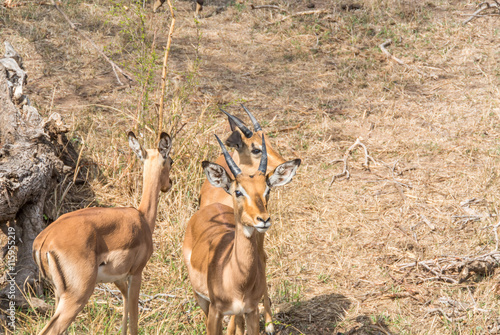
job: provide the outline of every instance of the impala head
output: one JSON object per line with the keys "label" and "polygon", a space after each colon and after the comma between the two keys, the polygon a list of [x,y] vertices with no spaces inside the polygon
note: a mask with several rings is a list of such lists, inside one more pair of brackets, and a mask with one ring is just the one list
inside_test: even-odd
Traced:
{"label": "impala head", "polygon": [[271,225],[271,220],[267,208],[270,190],[272,187],[284,185],[290,182],[302,160],[297,159],[281,164],[270,173],[266,174],[268,162],[267,150],[264,135],[261,140],[262,146],[262,152],[257,171],[253,175],[244,174],[241,170],[235,163],[218,137],[216,136],[225,157],[228,166],[235,178],[231,179],[224,168],[217,164],[206,161],[202,163],[203,168],[208,180],[213,186],[222,188],[233,197],[233,202],[236,213],[237,219],[244,227],[245,236],[250,237],[255,229],[260,233],[266,232]]}
{"label": "impala head", "polygon": [[239,155],[240,165],[246,165],[254,167],[257,167],[262,157],[262,143],[263,135],[267,142],[267,153],[268,169],[273,170],[279,165],[285,162],[282,156],[273,149],[269,144],[268,138],[264,134],[261,126],[251,112],[243,105],[241,105],[251,120],[253,125],[253,131],[246,127],[244,123],[238,118],[221,109],[222,112],[227,115],[232,133],[225,142],[227,146],[235,148]]}
{"label": "impala head", "polygon": [[172,186],[172,181],[169,176],[171,167],[174,161],[169,156],[172,145],[172,141],[169,135],[164,132],[161,133],[159,143],[157,149],[144,149],[139,142],[133,132],[128,133],[129,144],[131,148],[142,162],[144,163],[144,178],[152,178],[152,176],[158,176],[160,188],[163,193],[169,191]]}

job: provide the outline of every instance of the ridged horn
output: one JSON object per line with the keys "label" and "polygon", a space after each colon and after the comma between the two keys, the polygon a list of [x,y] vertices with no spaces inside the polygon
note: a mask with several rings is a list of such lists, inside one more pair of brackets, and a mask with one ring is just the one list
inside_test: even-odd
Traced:
{"label": "ridged horn", "polygon": [[246,112],[250,118],[254,126],[254,130],[255,132],[260,131],[262,131],[262,129],[256,118],[253,115],[242,103],[241,105]]}
{"label": "ridged horn", "polygon": [[227,164],[230,170],[234,176],[235,177],[242,173],[241,169],[238,167],[228,152],[226,148],[217,135],[215,135],[216,138],[221,148]]}
{"label": "ridged horn", "polygon": [[250,138],[253,136],[253,132],[244,125],[241,121],[225,111],[221,108],[219,108],[223,113],[235,123],[238,128],[242,131],[245,136],[245,137]]}
{"label": "ridged horn", "polygon": [[262,154],[258,170],[262,172],[265,176],[266,173],[267,167],[267,162],[268,158],[267,155],[267,151],[265,141],[264,134],[262,134],[262,150],[261,148]]}

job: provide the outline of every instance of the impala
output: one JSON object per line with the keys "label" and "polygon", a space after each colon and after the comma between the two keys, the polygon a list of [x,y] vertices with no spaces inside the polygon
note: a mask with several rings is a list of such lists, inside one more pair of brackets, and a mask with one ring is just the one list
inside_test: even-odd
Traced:
{"label": "impala", "polygon": [[[243,105],[241,105],[249,117],[253,125],[253,132],[238,118],[221,109],[228,119],[232,132],[225,144],[236,149],[232,157],[235,162],[241,169],[245,173],[250,174],[256,172],[262,155],[262,136],[268,137],[263,134],[262,127],[252,113]],[[232,197],[222,189],[214,186],[206,179],[203,184],[200,193],[200,209],[214,203],[220,203],[232,207],[233,203]],[[267,161],[267,172],[271,171],[279,165],[284,163],[285,159],[270,146],[269,141],[266,141]],[[263,299],[264,303],[264,317],[266,325],[266,333],[270,334],[274,334],[274,326],[272,322],[272,316],[270,300],[266,287]],[[234,335],[235,323],[240,324],[244,322],[243,317],[232,317],[228,329],[228,334]],[[267,257],[263,249],[264,238],[264,234],[259,234],[258,239],[262,252],[261,256],[265,266]],[[215,162],[224,167],[229,175],[233,176],[226,165],[224,155],[220,155]]]}
{"label": "impala", "polygon": [[[254,128],[253,132],[238,118],[221,109],[222,112],[227,115],[232,133],[226,140],[225,144],[236,149],[232,157],[235,162],[241,169],[244,173],[252,173],[256,172],[262,155],[262,135],[266,137],[268,161],[267,172],[271,171],[281,164],[285,162],[284,158],[270,146],[268,137],[263,133],[262,128],[255,117],[246,107],[242,105],[245,111],[251,119]],[[225,191],[210,184],[209,180],[205,180],[201,188],[199,201],[201,208],[213,203],[221,203],[232,207],[232,198]],[[225,162],[224,156],[222,155],[214,162],[224,167],[230,176],[232,176]]]}
{"label": "impala", "polygon": [[[210,204],[196,212],[188,223],[183,248],[184,259],[187,266],[190,280],[198,303],[207,317],[207,335],[222,334],[222,315],[237,315],[246,319],[248,335],[259,334],[259,319],[258,304],[266,291],[265,260],[261,257],[263,245],[259,239],[272,225],[267,209],[269,194],[271,187],[284,185],[291,181],[300,163],[300,159],[285,162],[266,175],[267,157],[264,135],[262,137],[262,153],[259,167],[254,174],[244,174],[231,157],[218,137],[226,163],[235,179],[230,176],[222,166],[205,161],[202,164],[206,175],[211,184],[222,189],[232,196],[233,207],[218,203]],[[236,322],[235,326],[238,333],[244,334],[243,322]]]}
{"label": "impala", "polygon": [[129,131],[128,138],[130,147],[144,164],[142,200],[138,208],[86,208],[63,215],[39,234],[33,243],[33,257],[40,270],[41,276],[53,284],[55,293],[55,314],[39,334],[60,334],[64,332],[89,300],[97,283],[113,282],[122,293],[124,305],[122,324],[122,334],[127,334],[127,320],[130,313],[130,334],[135,335],[138,331],[138,303],[143,269],[151,256],[153,251],[152,235],[154,230],[160,191],[167,192],[171,187],[170,170],[173,162],[169,155],[172,144],[170,136],[165,133],[161,133],[158,149],[143,149],[134,134]]}

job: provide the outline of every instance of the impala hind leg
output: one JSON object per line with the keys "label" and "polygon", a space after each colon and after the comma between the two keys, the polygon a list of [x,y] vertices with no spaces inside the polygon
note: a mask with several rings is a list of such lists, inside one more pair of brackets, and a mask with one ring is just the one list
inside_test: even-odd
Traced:
{"label": "impala hind leg", "polygon": [[123,280],[115,282],[114,283],[118,288],[122,294],[123,298],[123,304],[124,308],[123,308],[122,329],[122,335],[127,335],[127,324],[129,311],[128,286],[129,288],[128,281],[126,280]]}
{"label": "impala hind leg", "polygon": [[227,334],[230,335],[244,335],[245,321],[243,316],[241,315],[232,315],[229,323],[227,329]]}
{"label": "impala hind leg", "polygon": [[195,0],[196,4],[195,17],[198,18],[200,17],[200,13],[203,9],[203,6],[204,0]]}
{"label": "impala hind leg", "polygon": [[81,311],[88,301],[93,292],[92,290],[88,290],[89,292],[79,295],[76,293],[70,293],[66,292],[61,295],[54,314],[47,325],[42,330],[38,335],[58,335],[64,332],[74,320],[79,312]]}
{"label": "impala hind leg", "polygon": [[138,309],[140,289],[142,278],[142,271],[141,273],[134,275],[129,279],[128,292],[129,303],[128,305],[129,315],[130,335],[138,335]]}

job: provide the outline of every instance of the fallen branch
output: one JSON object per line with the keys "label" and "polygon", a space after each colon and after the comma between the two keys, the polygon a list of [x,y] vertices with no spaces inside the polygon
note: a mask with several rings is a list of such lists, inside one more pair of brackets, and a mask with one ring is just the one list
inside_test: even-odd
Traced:
{"label": "fallen branch", "polygon": [[68,23],[72,29],[79,33],[83,37],[95,48],[98,52],[111,66],[117,80],[120,85],[123,85],[118,76],[117,71],[123,75],[129,82],[134,82],[131,76],[125,72],[119,67],[103,53],[97,45],[87,36],[76,27],[76,26],[69,18],[59,7],[54,0],[52,0],[52,5],[58,10]]}
{"label": "fallen branch", "polygon": [[470,278],[473,273],[484,275],[489,275],[493,273],[496,268],[500,267],[500,251],[494,251],[492,252],[477,256],[446,256],[431,260],[413,262],[398,265],[399,270],[414,267],[418,268],[421,267],[434,276],[430,277],[423,278],[424,281],[431,281],[435,280],[442,281],[454,284],[459,284],[464,282]]}
{"label": "fallen branch", "polygon": [[162,71],[162,76],[161,81],[162,79],[161,93],[159,107],[158,129],[157,127],[158,135],[158,142],[160,139],[161,134],[163,127],[163,119],[164,99],[167,80],[166,82],[167,72],[167,65],[172,39],[172,37],[174,30],[176,18],[175,20],[175,14],[172,5],[171,0],[167,0],[168,5],[170,10],[172,19],[171,24],[169,31],[166,49],[165,48],[165,53]]}
{"label": "fallen branch", "polygon": [[370,160],[376,164],[376,162],[368,153],[366,146],[361,142],[361,138],[357,138],[354,144],[349,147],[346,151],[344,155],[343,159],[334,160],[332,163],[334,164],[339,162],[343,162],[343,170],[341,173],[334,175],[331,181],[329,186],[331,187],[335,180],[339,178],[346,177],[346,179],[350,179],[350,173],[348,167],[348,159],[352,151],[358,146],[362,147],[364,151],[365,158],[365,162],[361,165],[365,167],[365,168],[369,170],[369,164]]}
{"label": "fallen branch", "polygon": [[480,13],[487,9],[494,8],[496,8],[499,12],[500,14],[500,2],[497,1],[497,0],[493,0],[496,2],[492,4],[491,4],[487,2],[482,3],[479,5],[479,9],[478,9],[468,18],[463,22],[463,25],[467,24],[469,22],[475,18],[479,16]]}
{"label": "fallen branch", "polygon": [[282,22],[294,17],[309,15],[320,14],[326,14],[331,12],[330,10],[322,9],[321,10],[317,10],[300,12],[295,13],[287,16],[279,20],[274,21],[270,23],[267,24],[270,25],[271,25]]}

